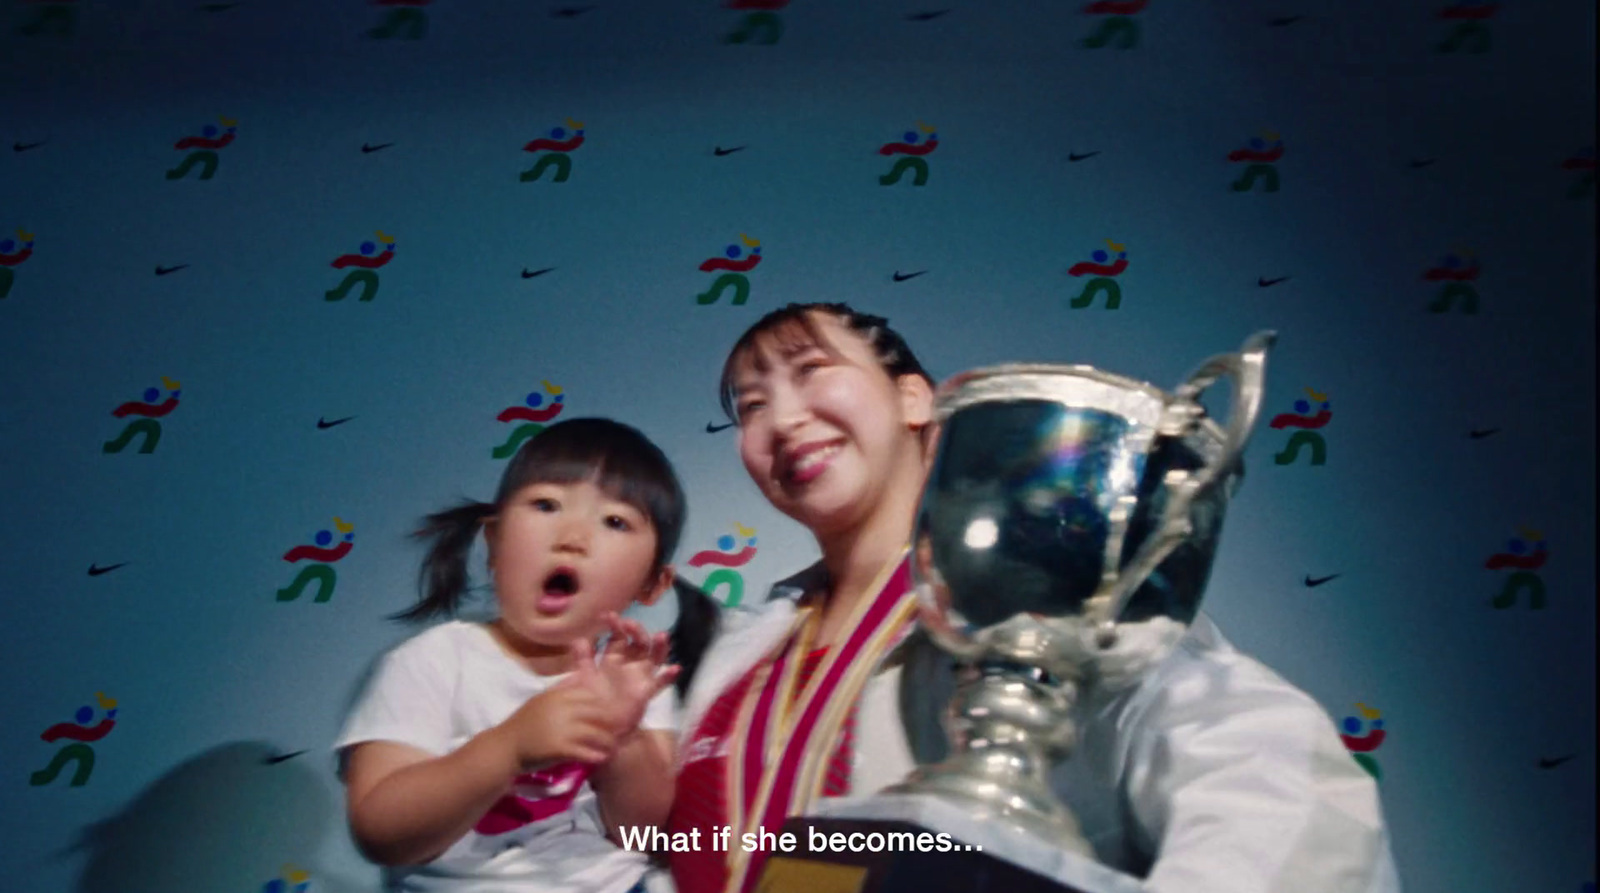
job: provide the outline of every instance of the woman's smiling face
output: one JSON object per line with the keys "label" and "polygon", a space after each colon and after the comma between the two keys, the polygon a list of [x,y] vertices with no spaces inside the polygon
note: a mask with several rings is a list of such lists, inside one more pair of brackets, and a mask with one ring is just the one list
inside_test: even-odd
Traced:
{"label": "woman's smiling face", "polygon": [[737,363],[734,381],[740,456],[750,476],[774,506],[818,534],[859,524],[880,502],[885,484],[894,479],[895,465],[906,460],[905,445],[918,441],[914,426],[925,424],[932,415],[926,389],[903,387],[886,373],[867,341],[830,313],[812,313],[809,318],[817,337],[797,322],[761,336]]}

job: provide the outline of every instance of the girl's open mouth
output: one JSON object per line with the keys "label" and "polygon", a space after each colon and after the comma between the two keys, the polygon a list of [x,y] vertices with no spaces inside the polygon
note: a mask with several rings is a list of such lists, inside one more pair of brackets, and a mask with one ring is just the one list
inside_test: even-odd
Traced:
{"label": "girl's open mouth", "polygon": [[561,567],[554,570],[545,580],[539,597],[535,606],[540,613],[553,614],[561,613],[571,604],[579,589],[579,582],[575,571],[570,568]]}

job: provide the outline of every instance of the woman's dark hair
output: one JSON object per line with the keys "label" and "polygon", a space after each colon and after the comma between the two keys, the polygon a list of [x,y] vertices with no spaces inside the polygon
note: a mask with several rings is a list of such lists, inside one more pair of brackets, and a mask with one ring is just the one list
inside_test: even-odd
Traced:
{"label": "woman's dark hair", "polygon": [[889,327],[887,318],[859,312],[845,303],[791,303],[765,315],[745,331],[729,353],[722,371],[719,394],[722,409],[729,420],[737,423],[737,395],[735,379],[738,364],[765,335],[775,340],[781,351],[815,344],[826,348],[828,343],[816,323],[814,315],[819,313],[833,316],[864,339],[872,349],[881,367],[890,378],[897,380],[904,375],[917,375],[933,387],[936,383],[917,359],[901,335]]}
{"label": "woman's dark hair", "polygon": [[[469,501],[427,516],[413,537],[429,545],[419,572],[419,602],[394,616],[395,620],[422,621],[455,613],[469,586],[468,557],[482,525],[523,488],[538,483],[566,484],[592,479],[605,494],[635,507],[649,519],[657,538],[652,573],[666,565],[676,549],[686,521],[686,501],[680,482],[663,452],[637,429],[606,418],[578,418],[550,425],[522,446],[505,467],[492,503]],[[673,661],[682,666],[676,685],[684,693],[716,628],[719,614],[715,604],[702,590],[676,577],[672,583],[679,602],[679,616],[670,634]]]}

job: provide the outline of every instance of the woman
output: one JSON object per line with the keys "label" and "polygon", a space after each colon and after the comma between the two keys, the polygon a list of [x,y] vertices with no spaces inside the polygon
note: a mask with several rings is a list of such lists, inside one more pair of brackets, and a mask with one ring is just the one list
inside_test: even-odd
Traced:
{"label": "woman", "polygon": [[[899,718],[898,681],[915,612],[907,559],[908,541],[932,452],[933,383],[903,340],[882,320],[837,303],[787,306],[759,320],[735,345],[723,369],[723,407],[739,425],[739,452],[748,473],[773,505],[812,531],[821,552],[820,562],[779,584],[758,612],[726,615],[725,631],[708,652],[684,709],[676,795],[669,831],[732,827],[732,846],[671,855],[679,893],[750,893],[766,856],[737,845],[742,833],[779,830],[787,816],[802,814],[821,797],[861,798],[902,779],[915,764]],[[1144,877],[1151,893],[1264,893],[1268,891],[1390,893],[1398,888],[1375,786],[1345,751],[1329,718],[1310,698],[1228,644],[1202,614],[1177,649],[1148,676],[1120,689],[1093,693],[1082,702],[1084,738],[1057,790],[1078,815],[1100,860]]]}

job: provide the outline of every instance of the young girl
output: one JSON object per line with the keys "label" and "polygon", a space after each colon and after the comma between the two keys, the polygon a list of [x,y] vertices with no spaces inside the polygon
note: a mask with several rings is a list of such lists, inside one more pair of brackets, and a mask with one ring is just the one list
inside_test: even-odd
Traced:
{"label": "young girl", "polygon": [[[900,718],[899,678],[908,661],[920,658],[907,556],[915,513],[934,448],[932,380],[886,321],[839,304],[811,304],[774,310],[749,329],[728,355],[722,382],[723,405],[739,426],[739,453],[748,474],[774,506],[812,532],[822,557],[815,565],[780,583],[758,612],[731,612],[685,704],[677,793],[667,827],[674,832],[732,824],[734,836],[765,828],[773,833],[824,797],[862,798],[903,779],[915,764]],[[1311,698],[1230,645],[1202,612],[1174,652],[1130,688],[1088,691],[1077,705],[1082,739],[1055,785],[1103,863],[1143,877],[1149,893],[1395,893],[1399,889],[1376,787],[1345,750],[1329,717]],[[750,893],[759,881],[764,855],[735,849],[670,854],[678,893]]]}
{"label": "young girl", "polygon": [[[552,425],[525,445],[506,467],[493,504],[471,502],[430,516],[416,536],[432,543],[422,567],[422,600],[399,617],[413,621],[453,613],[467,588],[467,557],[480,530],[485,538],[499,618],[487,624],[450,620],[410,639],[385,656],[338,739],[353,837],[367,857],[385,866],[387,889],[395,891],[559,891],[611,893],[645,889],[646,856],[617,847],[622,828],[660,825],[669,807],[675,721],[673,678],[686,687],[717,621],[715,607],[701,591],[676,579],[669,564],[686,516],[682,489],[663,453],[634,428],[604,419],[575,419]],[[666,635],[648,636],[640,625],[616,616],[632,602],[651,604],[671,585],[679,593],[680,615],[669,644]],[[611,641],[596,662],[593,641],[606,631]]]}

